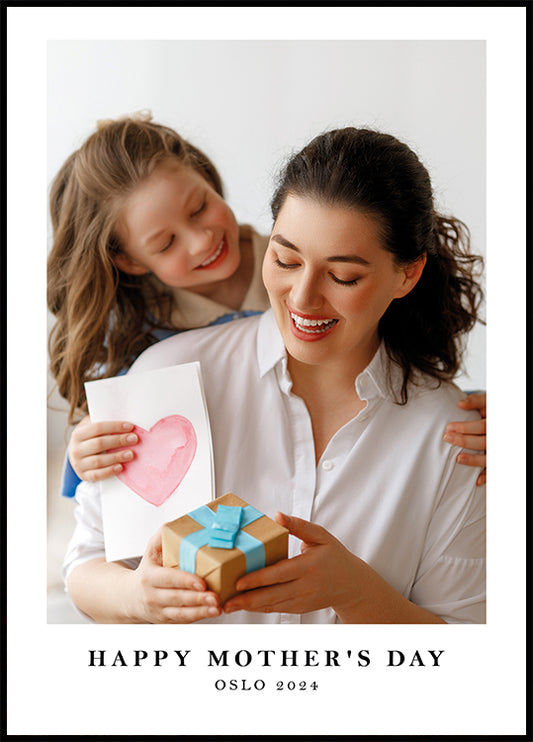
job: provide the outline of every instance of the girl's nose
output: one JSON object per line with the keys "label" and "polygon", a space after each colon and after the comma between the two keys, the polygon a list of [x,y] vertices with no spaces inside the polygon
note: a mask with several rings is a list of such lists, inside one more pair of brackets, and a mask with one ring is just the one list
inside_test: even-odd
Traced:
{"label": "girl's nose", "polygon": [[291,296],[294,308],[301,311],[308,310],[315,310],[321,307],[322,303],[322,296],[320,290],[320,282],[319,277],[304,270],[294,276],[294,282],[291,291]]}
{"label": "girl's nose", "polygon": [[195,255],[200,254],[210,249],[213,245],[213,232],[209,229],[192,229],[188,236],[188,247],[190,254]]}

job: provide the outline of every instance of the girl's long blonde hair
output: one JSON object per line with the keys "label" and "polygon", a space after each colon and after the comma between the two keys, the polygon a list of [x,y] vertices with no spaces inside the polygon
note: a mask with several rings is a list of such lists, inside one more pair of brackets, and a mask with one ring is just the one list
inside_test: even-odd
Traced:
{"label": "girl's long blonde hair", "polygon": [[53,231],[53,245],[48,258],[47,287],[48,308],[57,319],[49,338],[50,367],[61,395],[69,404],[69,423],[74,423],[87,409],[83,384],[87,381],[117,374],[125,368],[147,347],[155,341],[152,330],[170,325],[171,297],[157,292],[146,277],[126,274],[117,268],[113,258],[121,248],[114,228],[125,198],[164,160],[173,158],[199,172],[223,198],[222,182],[216,168],[204,154],[168,127],[152,122],[149,113],[112,121],[100,122],[95,132],[66,160],[53,181],[50,192],[50,208]]}

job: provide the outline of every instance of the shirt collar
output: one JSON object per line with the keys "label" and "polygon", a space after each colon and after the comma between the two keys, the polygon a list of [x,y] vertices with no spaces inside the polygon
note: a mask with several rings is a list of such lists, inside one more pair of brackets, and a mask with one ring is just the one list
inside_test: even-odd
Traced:
{"label": "shirt collar", "polygon": [[[355,379],[356,390],[359,397],[367,401],[377,397],[393,400],[401,388],[403,377],[400,367],[390,359],[386,351],[384,342],[382,340],[370,363]],[[257,338],[257,353],[260,375],[263,376],[281,362],[281,370],[285,372],[287,367],[287,355],[283,340],[275,319],[273,310],[269,309],[261,316]]]}
{"label": "shirt collar", "polygon": [[382,340],[377,350],[367,367],[356,377],[355,384],[357,393],[360,399],[369,400],[378,397],[386,398],[390,396],[390,389],[387,380],[387,375],[391,370],[390,362],[385,349],[384,343]]}

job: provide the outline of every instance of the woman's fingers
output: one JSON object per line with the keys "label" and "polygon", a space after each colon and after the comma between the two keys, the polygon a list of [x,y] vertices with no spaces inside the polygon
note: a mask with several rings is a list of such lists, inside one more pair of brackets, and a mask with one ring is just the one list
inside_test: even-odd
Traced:
{"label": "woman's fingers", "polygon": [[274,564],[252,572],[239,579],[236,584],[236,589],[244,591],[282,583],[290,582],[299,577],[301,573],[300,556],[297,556],[290,559],[284,559]]}
{"label": "woman's fingers", "polygon": [[231,613],[242,609],[253,612],[265,612],[265,613],[283,610],[281,606],[290,604],[294,599],[294,594],[293,583],[292,582],[280,583],[276,584],[251,591],[239,596],[232,598],[225,603],[224,608],[224,613]]}
{"label": "woman's fingers", "polygon": [[289,516],[278,511],[275,515],[275,520],[289,530],[290,534],[298,538],[307,544],[320,544],[332,542],[333,536],[323,527],[311,522],[295,516]]}
{"label": "woman's fingers", "polygon": [[[236,582],[236,589],[244,591],[281,583],[287,583],[300,578],[305,570],[305,564],[300,555],[289,559],[283,559],[274,564],[245,575]],[[290,533],[302,541],[302,552],[311,546],[330,542],[333,537],[323,527],[293,516],[289,516],[278,512],[275,516],[276,521],[288,529]]]}

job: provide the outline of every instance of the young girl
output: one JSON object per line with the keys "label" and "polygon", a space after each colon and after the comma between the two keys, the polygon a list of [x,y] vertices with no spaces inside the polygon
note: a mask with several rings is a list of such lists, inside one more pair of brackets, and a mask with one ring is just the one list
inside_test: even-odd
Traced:
{"label": "young girl", "polygon": [[[268,307],[268,298],[261,279],[261,266],[268,239],[258,236],[250,226],[239,226],[224,199],[220,176],[208,157],[172,130],[142,116],[101,123],[95,133],[66,161],[52,184],[50,199],[54,240],[48,263],[48,306],[57,319],[49,340],[51,368],[61,395],[69,402],[69,423],[74,423],[86,409],[83,382],[123,372],[145,347],[169,334],[263,311]],[[86,419],[74,435],[71,450],[75,457],[78,434],[98,436],[101,431]],[[67,468],[66,494],[73,495],[78,479]],[[96,443],[108,445],[107,439],[96,438]],[[127,461],[128,452],[116,456]],[[99,476],[112,473],[106,468]]]}
{"label": "young girl", "polygon": [[[57,319],[49,340],[51,367],[60,393],[69,403],[69,423],[75,423],[86,410],[84,381],[123,373],[140,352],[157,340],[178,332],[264,311],[270,305],[259,273],[267,241],[247,226],[239,226],[224,199],[220,175],[206,156],[172,130],[143,116],[101,123],[95,133],[65,162],[52,185],[50,200],[54,240],[48,263],[48,306]],[[85,417],[72,434],[69,453],[76,475],[67,463],[62,494],[73,496],[80,477],[92,482],[116,474],[134,455],[132,448],[137,441],[128,420],[93,424]],[[451,423],[449,443],[482,452],[460,454],[465,464],[484,466],[485,420]],[[464,408],[485,410],[485,395],[472,395],[459,403]]]}
{"label": "young girl", "polygon": [[457,465],[453,450],[443,442],[441,428],[462,395],[452,382],[460,363],[460,339],[476,322],[480,293],[474,273],[476,258],[469,253],[467,233],[459,221],[435,214],[429,175],[414,153],[393,137],[369,130],[348,128],[318,136],[287,164],[272,203],[274,225],[262,270],[272,309],[259,316],[177,335],[147,349],[132,367],[131,373],[197,360],[201,361],[207,404],[211,411],[217,496],[231,490],[266,514],[274,515],[301,543],[291,539],[288,559],[244,576],[236,586],[242,593],[222,605],[201,579],[185,571],[161,567],[161,532],[153,536],[142,558],[118,563],[105,562],[98,484],[83,482],[78,489],[77,525],[63,569],[75,605],[94,620],[104,622],[185,623],[204,619],[232,623],[475,623],[485,621],[484,495],[476,486],[477,470]]}

